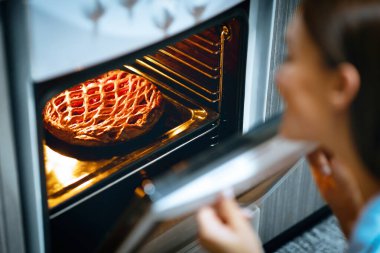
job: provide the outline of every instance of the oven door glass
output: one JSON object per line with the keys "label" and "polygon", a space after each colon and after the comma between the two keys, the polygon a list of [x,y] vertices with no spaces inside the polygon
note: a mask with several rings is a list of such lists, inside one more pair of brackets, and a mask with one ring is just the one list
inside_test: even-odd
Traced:
{"label": "oven door glass", "polygon": [[275,117],[244,135],[234,138],[212,151],[202,155],[188,162],[182,164],[166,175],[156,180],[143,182],[142,187],[136,190],[136,200],[125,213],[111,235],[104,244],[104,251],[115,250],[122,252],[149,251],[146,246],[164,227],[176,220],[191,214],[203,205],[213,203],[223,189],[233,190],[234,194],[238,196],[250,190],[261,183],[291,168],[298,160],[316,147],[315,143],[288,140],[276,134],[281,117]]}

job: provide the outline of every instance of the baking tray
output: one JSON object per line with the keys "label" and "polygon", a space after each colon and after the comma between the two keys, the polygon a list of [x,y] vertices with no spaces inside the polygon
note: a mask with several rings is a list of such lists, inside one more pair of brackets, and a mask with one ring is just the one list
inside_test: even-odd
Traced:
{"label": "baking tray", "polygon": [[140,161],[164,154],[167,148],[171,144],[180,145],[192,138],[195,138],[198,131],[204,132],[208,129],[215,128],[220,115],[212,110],[198,104],[179,94],[174,94],[164,88],[160,87],[165,99],[165,109],[161,118],[149,133],[130,141],[109,146],[99,147],[90,147],[71,145],[56,138],[51,135],[46,131],[43,147],[44,149],[44,158],[47,186],[48,203],[49,208],[53,208],[87,189],[118,171],[125,170],[127,174],[138,170],[135,165]]}

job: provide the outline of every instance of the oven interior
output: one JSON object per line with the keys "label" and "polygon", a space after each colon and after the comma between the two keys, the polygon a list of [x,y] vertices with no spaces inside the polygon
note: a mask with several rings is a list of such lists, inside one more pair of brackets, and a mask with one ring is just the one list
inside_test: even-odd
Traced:
{"label": "oven interior", "polygon": [[[191,143],[197,148],[190,153],[194,155],[206,148],[212,147],[232,135],[241,131],[242,117],[244,64],[242,60],[242,53],[245,49],[242,20],[238,18],[231,18],[226,22],[210,26],[202,31],[191,35],[182,40],[175,42],[136,59],[130,63],[119,67],[119,69],[142,76],[157,86],[164,96],[166,105],[164,113],[153,129],[144,135],[126,142],[102,147],[88,147],[69,144],[55,137],[46,131],[42,129],[42,145],[48,205],[51,215],[66,209],[80,200],[120,178],[125,178],[137,173],[144,178],[147,173],[143,170],[161,160],[161,165],[155,167],[153,174],[158,174],[166,170],[181,159],[190,157],[189,152],[174,157],[172,153],[178,149]],[[47,95],[45,100],[40,100],[45,102],[52,97]],[[171,159],[162,159],[171,154]]]}
{"label": "oven interior", "polygon": [[[247,12],[244,8],[236,7],[175,37],[167,38],[161,43],[151,46],[140,51],[90,69],[93,76],[84,75],[80,71],[67,78],[63,77],[36,85],[37,105],[41,113],[38,119],[40,140],[41,174],[45,183],[47,219],[49,232],[47,241],[54,252],[94,252],[129,205],[142,186],[158,176],[176,170],[180,164],[205,150],[211,149],[230,137],[242,132],[245,76],[248,28]],[[43,129],[42,111],[47,101],[64,90],[113,69],[119,69],[142,76],[156,85],[165,97],[166,103],[164,114],[151,131],[134,140],[110,146],[98,147],[87,147],[71,145],[59,140]],[[66,80],[75,80],[67,84]]]}

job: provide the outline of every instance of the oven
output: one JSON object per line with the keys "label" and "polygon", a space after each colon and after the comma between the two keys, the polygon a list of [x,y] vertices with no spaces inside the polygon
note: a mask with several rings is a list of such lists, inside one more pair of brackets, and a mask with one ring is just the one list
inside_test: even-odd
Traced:
{"label": "oven", "polygon": [[[271,188],[298,159],[314,146],[309,143],[295,143],[276,137],[280,116],[250,130],[254,122],[263,121],[263,103],[260,93],[266,92],[270,53],[270,30],[259,19],[272,11],[273,6],[255,1],[208,1],[134,0],[104,1],[96,0],[44,2],[39,0],[23,1],[1,2],[2,25],[4,41],[4,77],[9,85],[3,86],[3,100],[8,109],[3,111],[13,125],[1,126],[10,133],[10,139],[3,139],[9,146],[8,157],[15,162],[0,167],[14,166],[16,172],[9,177],[20,201],[12,204],[20,213],[19,228],[22,235],[20,247],[28,252],[93,252],[101,250],[108,252],[116,250],[133,252],[137,249],[147,252],[168,252],[180,250],[195,240],[195,230],[191,214],[201,205],[212,201],[222,189],[231,187],[243,202],[252,203]],[[113,70],[121,70],[143,78],[154,84],[162,94],[165,104],[162,115],[149,131],[131,140],[99,146],[86,146],[68,143],[47,130],[42,115],[47,102],[63,92],[71,99],[65,106],[56,102],[62,112],[71,106],[70,117],[77,116],[84,120],[82,104],[96,102],[103,95],[99,89],[82,99],[77,107],[69,103],[78,101],[76,85]],[[223,176],[231,173],[225,164],[235,168],[240,177],[223,180]],[[259,168],[252,170],[240,164],[257,164]],[[202,186],[205,190],[199,195],[193,193]],[[181,201],[169,201],[176,193]],[[190,193],[183,193],[185,186],[191,187]],[[278,153],[279,147],[288,151]],[[209,177],[205,187],[204,176]],[[274,16],[264,17],[272,21]]]}

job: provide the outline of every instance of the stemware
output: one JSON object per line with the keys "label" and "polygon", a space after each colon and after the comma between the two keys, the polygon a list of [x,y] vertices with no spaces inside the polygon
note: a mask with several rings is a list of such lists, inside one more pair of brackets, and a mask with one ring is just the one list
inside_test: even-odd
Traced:
{"label": "stemware", "polygon": [[194,19],[195,23],[199,23],[208,5],[209,1],[210,0],[184,0],[184,3],[187,10]]}
{"label": "stemware", "polygon": [[168,30],[174,21],[175,17],[175,0],[152,0],[151,9],[151,14],[152,20],[156,27],[163,31],[164,37],[168,37]]}
{"label": "stemware", "polygon": [[103,16],[105,12],[105,8],[103,4],[99,1],[101,0],[94,0],[89,4],[84,6],[83,11],[84,15],[90,20],[93,22],[93,29],[94,35],[97,35],[98,33],[98,25],[99,19]]}
{"label": "stemware", "polygon": [[133,17],[133,8],[138,1],[139,0],[119,0],[119,3],[124,7],[127,9],[129,19],[132,19]]}

